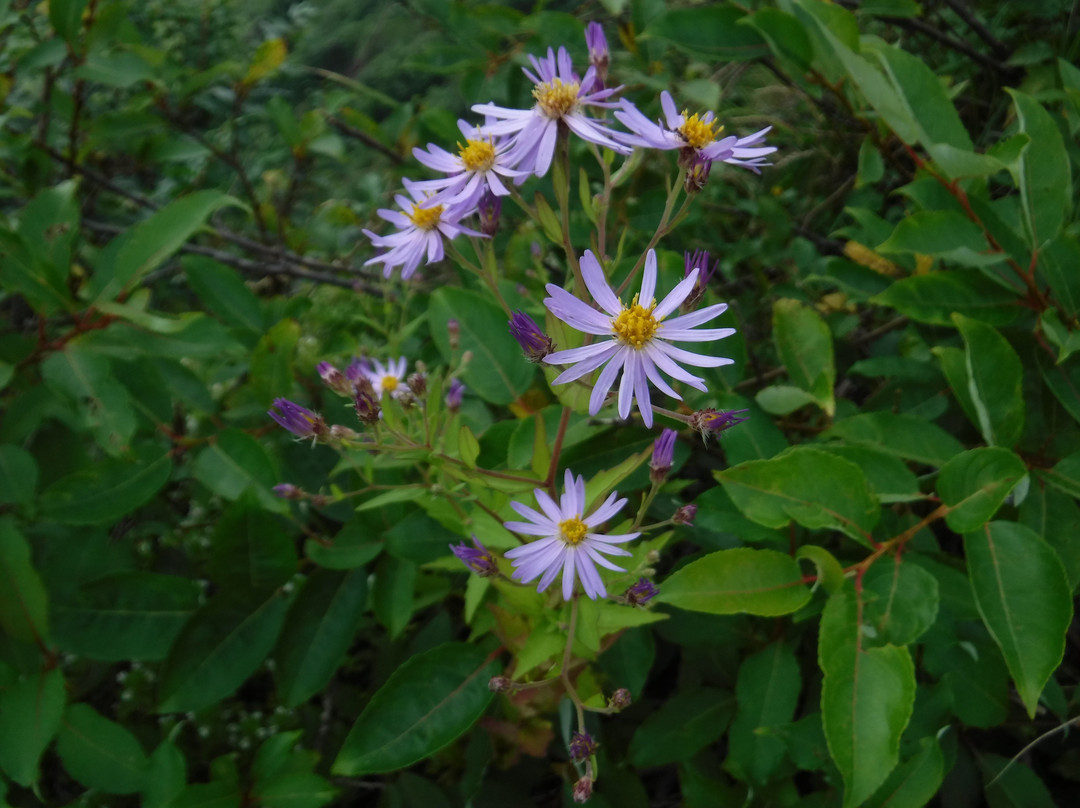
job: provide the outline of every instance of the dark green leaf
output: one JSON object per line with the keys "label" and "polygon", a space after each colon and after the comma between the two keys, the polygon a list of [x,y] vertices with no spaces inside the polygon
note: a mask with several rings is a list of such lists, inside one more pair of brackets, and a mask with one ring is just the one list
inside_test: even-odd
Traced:
{"label": "dark green leaf", "polygon": [[790,646],[782,642],[776,642],[746,658],[740,666],[736,688],[738,708],[730,730],[728,766],[745,773],[752,782],[765,784],[770,779],[785,756],[786,745],[780,736],[771,731],[775,727],[788,724],[793,718],[799,699],[801,679],[797,660]]}
{"label": "dark green leaf", "polygon": [[194,465],[194,476],[208,488],[228,500],[237,500],[249,488],[255,492],[261,505],[265,509],[281,513],[288,510],[287,505],[281,500],[274,496],[270,489],[279,482],[277,470],[266,450],[255,438],[237,429],[228,429],[218,434],[217,439],[197,456]]}
{"label": "dark green leaf", "polygon": [[53,352],[42,364],[42,374],[52,388],[61,392],[76,404],[100,446],[112,456],[124,455],[136,427],[135,413],[127,391],[116,379],[110,362],[104,357],[87,351],[79,344],[70,344],[63,350]]}
{"label": "dark green leaf", "polygon": [[[188,282],[207,308],[228,324],[243,328],[260,335],[264,332],[265,324],[261,305],[258,299],[235,270],[214,260],[200,256],[186,255],[181,261]],[[282,100],[276,96],[270,100]]]}
{"label": "dark green leaf", "polygon": [[939,603],[938,582],[932,574],[913,564],[903,562],[902,558],[887,557],[876,562],[864,576],[864,625],[876,633],[867,635],[875,644],[886,643],[901,646],[914,642],[932,626],[937,617]]}
{"label": "dark green leaf", "polygon": [[57,750],[67,772],[84,786],[112,794],[131,794],[144,788],[149,771],[150,762],[138,740],[128,729],[103,717],[87,704],[74,704],[65,713],[57,741]]}
{"label": "dark green leaf", "polygon": [[945,763],[940,746],[935,738],[924,738],[920,743],[919,751],[895,769],[885,782],[865,804],[865,808],[921,808],[927,804],[937,792],[945,775]]}
{"label": "dark green leaf", "polygon": [[480,648],[462,643],[447,643],[410,659],[397,669],[373,697],[352,728],[332,768],[335,774],[354,777],[366,774],[393,771],[410,765],[431,755],[464,733],[483,713],[493,696],[488,686],[489,679],[498,672],[498,664]]}
{"label": "dark green leaf", "polygon": [[681,568],[663,582],[656,600],[684,609],[715,614],[747,613],[768,616],[775,616],[796,611],[810,599],[810,591],[805,584],[797,562],[788,555],[772,550],[739,548],[711,553]]}
{"label": "dark green leaf", "polygon": [[1069,158],[1059,129],[1051,115],[1033,98],[1015,89],[1007,88],[1014,101],[1021,132],[1030,136],[1031,141],[1021,153],[1013,174],[1020,189],[1025,224],[1028,231],[1030,245],[1039,247],[1056,236],[1061,231],[1071,200],[1071,173]]}
{"label": "dark green leaf", "polygon": [[977,416],[977,424],[987,444],[1010,447],[1019,439],[1023,430],[1025,410],[1022,389],[1022,365],[1014,349],[991,325],[954,313],[953,319],[965,341],[967,389]]}
{"label": "dark green leaf", "polygon": [[700,6],[695,8],[674,8],[667,11],[652,22],[643,34],[668,40],[681,48],[707,55],[713,58],[728,61],[745,61],[760,58],[767,54],[768,50],[760,36],[751,27],[738,25],[739,20],[746,16],[744,12],[732,6]]}
{"label": "dark green leaf", "polygon": [[29,545],[12,521],[6,518],[0,518],[0,628],[15,640],[42,645],[48,636],[47,596],[38,573],[31,562]]}
{"label": "dark green leaf", "polygon": [[988,278],[978,269],[958,269],[902,278],[890,285],[884,292],[872,298],[871,302],[893,308],[916,321],[936,325],[952,325],[951,315],[955,312],[960,312],[992,324],[1001,325],[1012,322],[1020,313],[1017,305],[1019,294]]}
{"label": "dark green leaf", "polygon": [[810,394],[828,416],[832,417],[835,411],[835,402],[833,388],[836,374],[833,353],[832,336],[826,323],[814,309],[796,300],[790,299],[780,299],[773,306],[773,335],[779,355],[793,384]]}
{"label": "dark green leaf", "polygon": [[703,747],[718,739],[725,731],[735,710],[735,699],[728,691],[705,687],[679,693],[666,701],[637,728],[630,745],[629,758],[636,766],[649,767],[687,760]]}
{"label": "dark green leaf", "polygon": [[296,571],[298,562],[293,540],[282,524],[280,518],[259,509],[254,496],[249,494],[227,509],[218,522],[213,535],[213,553],[210,559],[210,576],[219,587],[228,590],[240,590],[267,595],[287,581]]}
{"label": "dark green leaf", "polygon": [[169,480],[172,470],[172,459],[169,453],[161,454],[159,448],[145,445],[136,451],[134,461],[111,459],[63,478],[42,493],[42,507],[53,520],[68,524],[89,525],[110,523],[135,510],[151,499]]}
{"label": "dark green leaf", "polygon": [[835,422],[832,427],[823,434],[823,438],[841,438],[851,443],[866,445],[915,462],[940,467],[963,450],[962,445],[948,433],[931,423],[913,416],[883,412],[871,412],[857,415]]}
{"label": "dark green leaf", "polygon": [[26,677],[12,685],[0,688],[0,769],[15,782],[25,787],[37,782],[39,759],[59,729],[66,701],[64,678],[58,668],[46,673]]}
{"label": "dark green leaf", "polygon": [[25,508],[33,504],[38,475],[37,465],[32,455],[20,447],[12,445],[1,445],[0,450],[0,503],[17,504]]}
{"label": "dark green leaf", "polygon": [[971,450],[958,455],[942,468],[937,485],[938,494],[949,510],[945,518],[950,528],[958,533],[966,533],[978,528],[995,514],[1010,491],[1017,485],[1027,472],[1024,462],[1010,451],[996,446]]}

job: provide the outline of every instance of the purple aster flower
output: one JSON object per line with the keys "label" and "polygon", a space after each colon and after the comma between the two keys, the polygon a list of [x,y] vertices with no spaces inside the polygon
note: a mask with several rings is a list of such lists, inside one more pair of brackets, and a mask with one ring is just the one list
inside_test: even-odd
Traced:
{"label": "purple aster flower", "polygon": [[447,407],[451,412],[456,412],[461,406],[463,401],[463,397],[466,387],[459,379],[452,378],[444,400]]}
{"label": "purple aster flower", "polygon": [[383,275],[389,279],[394,267],[402,266],[401,276],[404,281],[412,276],[426,255],[426,265],[440,260],[444,257],[443,238],[452,240],[462,233],[474,236],[484,235],[461,225],[458,220],[472,211],[462,207],[448,207],[442,204],[434,204],[407,178],[403,183],[412,199],[400,194],[394,197],[401,211],[382,209],[377,211],[379,216],[400,229],[388,235],[380,236],[368,230],[363,230],[374,246],[388,248],[385,252],[365,262],[365,266],[375,263],[383,263]]}
{"label": "purple aster flower", "polygon": [[659,589],[646,578],[642,577],[637,582],[626,590],[624,596],[630,605],[644,605],[659,593]]}
{"label": "purple aster flower", "polygon": [[482,577],[491,577],[498,574],[498,568],[492,555],[476,536],[472,535],[473,548],[463,543],[457,546],[449,545],[450,549],[454,555],[473,571]]}
{"label": "purple aster flower", "polygon": [[694,154],[712,161],[720,161],[744,166],[760,174],[758,166],[765,165],[764,157],[776,151],[776,147],[760,146],[771,126],[743,138],[732,136],[716,139],[722,130],[712,111],[690,115],[684,110],[680,115],[669,92],[660,93],[665,122],[655,122],[649,119],[632,104],[624,100],[614,116],[634,134],[623,138],[625,142],[635,145],[666,150],[689,150],[688,166]]}
{"label": "purple aster flower", "polygon": [[584,107],[615,107],[616,103],[605,100],[622,88],[597,89],[593,86],[597,68],[591,65],[583,79],[574,74],[571,60],[565,49],[560,46],[557,57],[550,47],[546,58],[529,57],[535,72],[523,68],[526,75],[535,85],[532,94],[537,103],[531,109],[523,110],[501,107],[491,103],[474,105],[472,110],[497,120],[484,126],[487,133],[496,136],[513,135],[512,145],[507,157],[509,163],[525,174],[545,175],[552,161],[560,123],[585,140],[625,154],[632,150],[614,138],[616,134],[603,123],[584,115]]}
{"label": "purple aster flower", "polygon": [[578,762],[583,762],[591,757],[595,754],[598,748],[597,742],[586,732],[575,732],[571,737],[569,745],[569,752],[571,760]]}
{"label": "purple aster flower", "polygon": [[651,472],[650,476],[653,482],[658,483],[662,482],[670,471],[673,463],[674,448],[677,432],[671,429],[664,429],[654,443],[654,448],[650,464]]}
{"label": "purple aster flower", "polygon": [[396,398],[400,397],[407,391],[406,372],[406,360],[403,356],[395,360],[389,360],[385,366],[377,360],[371,360],[370,366],[365,375],[371,383],[376,396],[380,397],[384,394],[388,394]]}
{"label": "purple aster flower", "polygon": [[547,337],[536,322],[529,315],[519,310],[514,312],[509,322],[510,333],[517,341],[528,359],[533,362],[540,362],[552,352],[553,346],[551,339]]}
{"label": "purple aster flower", "polygon": [[509,530],[526,535],[544,537],[539,540],[507,551],[504,555],[513,561],[515,579],[527,584],[539,576],[538,592],[545,590],[561,572],[564,600],[569,600],[574,592],[575,577],[580,577],[586,595],[593,600],[608,593],[596,568],[597,564],[611,570],[626,571],[607,560],[602,554],[630,556],[630,552],[615,546],[636,539],[640,534],[605,535],[594,532],[597,527],[614,516],[627,503],[626,499],[617,499],[617,492],[612,492],[602,505],[589,515],[584,514],[586,503],[584,478],[579,475],[576,479],[568,468],[564,480],[564,492],[557,504],[543,489],[535,489],[534,494],[542,512],[527,507],[517,502],[511,502],[511,507],[528,522],[507,521],[504,526]]}
{"label": "purple aster flower", "polygon": [[322,416],[302,406],[283,398],[276,398],[272,404],[272,409],[267,412],[279,425],[301,438],[310,438],[317,439],[329,434],[329,429]]}
{"label": "purple aster flower", "polygon": [[610,57],[607,41],[601,25],[594,21],[587,25],[585,35],[589,58],[589,64],[595,68],[595,75],[593,83],[590,87],[585,87],[586,91],[603,89],[606,80]]}
{"label": "purple aster flower", "polygon": [[641,288],[628,307],[621,302],[608,284],[600,264],[590,251],[586,251],[580,263],[586,286],[603,311],[597,311],[561,288],[549,283],[546,288],[551,296],[543,302],[553,314],[576,329],[601,338],[582,347],[552,353],[543,360],[551,364],[576,364],[552,380],[555,385],[576,380],[603,366],[590,397],[589,414],[596,415],[620,372],[622,376],[618,391],[618,411],[620,418],[627,418],[635,398],[644,424],[651,428],[653,420],[649,383],[673,398],[682,399],[662,377],[660,372],[702,391],[706,390],[703,380],[682,369],[679,362],[699,367],[715,367],[733,363],[729,358],[700,355],[672,346],[669,341],[705,342],[721,339],[736,332],[731,328],[693,330],[697,326],[715,318],[726,310],[728,304],[718,304],[664,321],[689,295],[698,279],[698,269],[686,277],[658,304],[654,297],[657,275],[656,251],[650,250],[646,257]]}
{"label": "purple aster flower", "polygon": [[692,414],[689,418],[689,425],[705,436],[711,433],[720,434],[738,424],[748,420],[748,416],[742,416],[749,410],[745,409],[726,411],[720,411],[710,408],[706,408]]}
{"label": "purple aster flower", "polygon": [[434,144],[428,143],[428,152],[414,147],[413,154],[424,166],[449,175],[443,178],[413,183],[413,187],[422,192],[434,192],[429,202],[473,209],[484,192],[496,197],[507,196],[510,192],[499,177],[514,180],[526,178],[529,174],[516,171],[508,160],[509,140],[498,142],[481,128],[459,119],[458,125],[465,139],[465,145],[458,144],[458,154],[454,155]]}

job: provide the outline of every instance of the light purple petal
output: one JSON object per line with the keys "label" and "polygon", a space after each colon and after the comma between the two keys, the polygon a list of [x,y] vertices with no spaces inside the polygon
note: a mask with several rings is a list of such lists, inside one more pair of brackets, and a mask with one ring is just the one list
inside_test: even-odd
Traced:
{"label": "light purple petal", "polygon": [[575,579],[574,574],[576,553],[572,549],[565,553],[563,564],[563,592],[564,600],[570,600],[573,594]]}
{"label": "light purple petal", "polygon": [[[645,261],[643,277],[639,295],[639,304],[647,309],[654,300],[657,275],[657,261],[655,250],[651,249],[647,253]],[[663,315],[657,316],[654,312],[654,316],[658,319]]]}
{"label": "light purple petal", "polygon": [[697,280],[699,270],[695,269],[682,280],[657,306],[653,313],[654,319],[661,320],[679,307],[692,291]]}
{"label": "light purple petal", "polygon": [[540,507],[551,521],[556,526],[567,517],[561,513],[559,507],[555,502],[546,492],[541,489],[534,489],[534,494]]}
{"label": "light purple petal", "polygon": [[693,353],[662,342],[653,342],[663,353],[674,361],[692,365],[698,367],[716,367],[734,363],[732,359],[720,357],[707,356]]}
{"label": "light purple petal", "polygon": [[592,252],[586,249],[580,261],[581,270],[587,287],[596,302],[612,317],[617,317],[624,308],[608,284],[600,264]]}
{"label": "light purple petal", "polygon": [[[546,289],[550,296],[544,300],[545,306],[560,319],[580,331],[595,335],[606,335],[611,333],[611,325],[610,318],[590,307],[585,303],[567,291],[553,284],[547,284]],[[583,267],[586,262],[582,261]]]}
{"label": "light purple petal", "polygon": [[727,310],[728,304],[722,303],[712,305],[696,311],[668,320],[663,323],[663,328],[684,329],[694,327],[709,321],[722,314]]}
{"label": "light purple petal", "polygon": [[626,346],[620,346],[603,370],[598,378],[590,395],[589,414],[594,415],[600,410],[615,380],[625,361],[627,350]]}
{"label": "light purple petal", "polygon": [[627,499],[625,498],[617,500],[617,492],[612,492],[601,506],[587,518],[583,520],[588,528],[593,528],[609,519],[625,506]]}

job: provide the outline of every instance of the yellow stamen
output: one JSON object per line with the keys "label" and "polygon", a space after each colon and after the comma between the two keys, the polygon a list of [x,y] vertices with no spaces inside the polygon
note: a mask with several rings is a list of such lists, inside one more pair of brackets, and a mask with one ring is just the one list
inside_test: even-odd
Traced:
{"label": "yellow stamen", "polygon": [[588,529],[584,522],[577,515],[559,523],[560,537],[568,544],[573,545],[577,545],[584,539]]}
{"label": "yellow stamen", "polygon": [[655,301],[651,301],[647,309],[638,303],[638,298],[636,294],[630,307],[622,311],[612,322],[613,333],[624,343],[640,350],[653,338],[659,325],[652,313],[655,307]]}
{"label": "yellow stamen", "polygon": [[392,392],[398,387],[399,381],[396,377],[388,375],[383,377],[382,382],[382,390],[385,392]]}
{"label": "yellow stamen", "polygon": [[575,82],[564,83],[561,79],[555,77],[552,81],[543,83],[534,88],[533,94],[538,106],[544,115],[552,119],[559,119],[574,110],[578,103],[579,84]]}
{"label": "yellow stamen", "polygon": [[424,208],[417,204],[413,204],[411,214],[406,214],[411,221],[419,228],[423,230],[430,230],[435,228],[439,224],[443,210],[443,205],[437,205],[430,207]]}
{"label": "yellow stamen", "polygon": [[468,139],[464,147],[458,142],[459,156],[467,170],[485,172],[491,169],[495,161],[496,154],[493,144],[489,142]]}
{"label": "yellow stamen", "polygon": [[678,130],[678,134],[684,139],[689,147],[699,149],[714,141],[716,137],[723,129],[715,120],[707,123],[700,118],[698,113],[688,117],[686,109],[683,111],[684,123]]}

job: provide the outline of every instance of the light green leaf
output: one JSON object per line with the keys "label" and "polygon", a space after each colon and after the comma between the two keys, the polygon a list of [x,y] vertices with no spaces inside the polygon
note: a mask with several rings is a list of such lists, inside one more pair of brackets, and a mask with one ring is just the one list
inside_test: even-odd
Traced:
{"label": "light green leaf", "polygon": [[949,434],[935,425],[917,417],[887,412],[870,412],[857,415],[835,422],[832,427],[823,434],[822,438],[840,438],[850,443],[866,445],[905,459],[928,465],[940,467],[963,450],[963,446]]}
{"label": "light green leaf", "polygon": [[711,553],[686,565],[671,575],[661,586],[655,601],[690,610],[715,614],[747,613],[768,616],[791,613],[802,607],[810,598],[810,591],[805,584],[797,562],[788,555],[773,550],[737,548]]}
{"label": "light green leaf", "polygon": [[773,334],[779,355],[793,384],[810,394],[828,416],[832,417],[835,411],[835,403],[833,389],[836,374],[833,353],[832,336],[826,323],[814,309],[796,300],[790,299],[780,299],[773,306]]}
{"label": "light green leaf", "polygon": [[228,429],[217,434],[216,439],[196,457],[193,470],[194,477],[213,492],[231,501],[237,500],[249,488],[254,491],[263,509],[281,513],[289,511],[287,504],[273,495],[271,488],[279,482],[278,474],[273,461],[262,444],[253,437],[238,429]]}
{"label": "light green leaf", "polygon": [[924,254],[950,259],[962,259],[972,253],[977,255],[990,249],[980,228],[964,215],[954,211],[918,211],[901,219],[888,239],[876,247],[877,252],[892,253],[909,253]]}
{"label": "light green leaf", "polygon": [[972,588],[983,621],[1001,650],[1030,718],[1034,716],[1043,687],[1062,659],[1065,646],[1065,634],[1073,617],[1071,592],[1061,563],[1052,549],[1031,529],[1013,522],[997,521],[985,524],[979,530],[964,534],[964,546]]}
{"label": "light green leaf", "polygon": [[1000,447],[983,447],[959,454],[942,468],[938,479],[937,492],[949,510],[945,517],[950,528],[958,533],[966,533],[977,529],[994,515],[1006,497],[1027,473],[1023,461],[1011,452]]}
{"label": "light green leaf", "polygon": [[864,626],[873,629],[874,644],[887,643],[898,646],[909,645],[925,633],[936,621],[939,605],[939,591],[937,579],[929,572],[912,563],[904,563],[902,559],[890,556],[876,562],[863,577],[865,601],[863,615]]}
{"label": "light green leaf", "polygon": [[334,774],[352,777],[401,769],[427,757],[447,745],[467,730],[482,715],[494,695],[487,686],[490,678],[498,672],[498,664],[482,649],[462,643],[447,643],[410,659],[398,668],[372,698],[352,728],[332,768]]}
{"label": "light green leaf", "polygon": [[824,729],[831,755],[844,780],[844,808],[859,806],[884,782],[899,760],[900,737],[912,713],[916,689],[913,664],[907,649],[890,645],[866,649],[859,617],[858,597],[852,585],[846,586],[830,597],[822,617],[818,657],[824,676],[821,701]]}
{"label": "light green leaf", "polygon": [[1009,324],[1020,314],[1017,304],[1020,298],[1018,294],[989,279],[978,269],[957,269],[903,278],[893,283],[883,292],[870,299],[872,303],[890,307],[918,322],[940,325],[953,325],[951,317],[955,311],[995,325]]}
{"label": "light green leaf", "polygon": [[919,751],[895,769],[882,785],[864,805],[864,808],[923,808],[937,792],[944,778],[945,772],[945,761],[938,741],[934,738],[923,738],[920,743]]}

